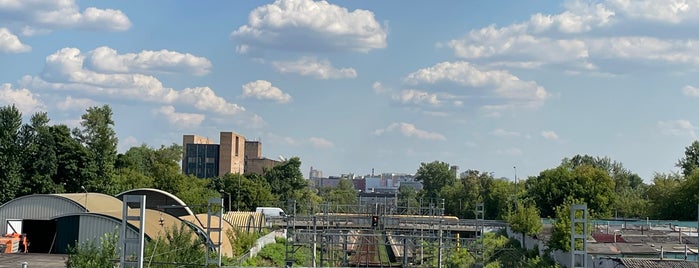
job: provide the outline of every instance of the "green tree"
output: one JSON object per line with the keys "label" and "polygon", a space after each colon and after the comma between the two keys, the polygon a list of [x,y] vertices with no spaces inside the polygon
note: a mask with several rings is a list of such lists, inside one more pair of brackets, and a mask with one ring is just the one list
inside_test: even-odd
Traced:
{"label": "green tree", "polygon": [[330,202],[331,206],[339,207],[337,206],[355,205],[357,202],[357,192],[354,187],[351,181],[347,179],[340,179],[337,186],[330,190],[330,191],[324,201]]}
{"label": "green tree", "polygon": [[680,190],[684,183],[685,178],[681,175],[676,173],[666,174],[656,173],[654,176],[653,182],[649,187],[647,193],[649,203],[649,213],[651,217],[661,219],[679,219],[684,217],[681,213],[678,204],[685,202],[681,200]]}
{"label": "green tree", "polygon": [[549,217],[554,215],[553,209],[564,202],[564,200],[571,198],[580,199],[586,202],[589,208],[597,213],[596,216],[602,217],[606,217],[610,216],[614,202],[614,182],[604,170],[587,165],[578,166],[572,169],[564,165],[553,169],[549,169],[541,172],[539,176],[527,180],[528,196],[534,201],[544,217]]}
{"label": "green tree", "polygon": [[420,214],[419,207],[420,206],[419,199],[418,191],[413,187],[409,186],[401,185],[398,190],[398,206],[404,208],[402,213],[409,214]]}
{"label": "green tree", "polygon": [[300,159],[297,157],[293,157],[266,171],[264,175],[271,187],[272,193],[277,196],[279,201],[285,201],[296,197],[296,191],[306,188],[307,184],[300,169],[301,163]]}
{"label": "green tree", "polygon": [[[583,200],[568,198],[563,203],[555,208],[555,215],[556,217],[553,225],[551,237],[548,243],[548,247],[552,249],[558,249],[568,253],[571,249],[571,243],[570,239],[571,233],[571,221],[570,217],[571,211],[571,206],[574,204],[584,204]],[[575,225],[576,233],[583,233],[583,227],[581,223]],[[582,241],[578,241],[575,247],[581,250]],[[583,218],[581,211],[577,211],[576,218]],[[588,222],[588,232],[591,232],[593,228],[591,228]]]}
{"label": "green tree", "polygon": [[424,197],[432,200],[440,198],[439,194],[444,186],[454,184],[456,180],[456,174],[450,169],[450,165],[444,162],[434,161],[430,163],[422,163],[416,174],[415,179],[417,181],[421,181],[423,184]]}
{"label": "green tree", "polygon": [[74,134],[78,140],[86,147],[89,153],[91,160],[94,164],[95,172],[95,177],[90,180],[85,187],[92,191],[114,194],[114,189],[110,189],[114,173],[114,166],[117,155],[117,146],[118,140],[115,132],[113,128],[114,124],[112,117],[113,114],[111,108],[107,105],[100,107],[91,107],[87,109],[86,113],[81,116],[81,123],[82,129],[75,129]]}
{"label": "green tree", "polygon": [[15,198],[20,186],[22,174],[22,167],[19,137],[20,128],[22,123],[22,115],[16,107],[13,105],[9,106],[0,107],[0,179],[0,204]]}
{"label": "green tree", "polygon": [[57,192],[82,192],[81,186],[86,185],[89,180],[94,177],[94,169],[92,168],[89,153],[85,147],[80,144],[77,140],[72,137],[70,129],[64,125],[55,125],[48,128],[55,142],[57,162],[57,171],[53,178],[57,188]]}
{"label": "green tree", "polygon": [[25,195],[39,193],[51,193],[56,192],[57,188],[52,177],[56,175],[58,168],[58,160],[56,154],[56,144],[48,126],[49,120],[48,116],[46,112],[40,112],[33,115],[30,120],[30,124],[26,124],[22,127],[20,135],[22,154],[24,179],[23,179],[20,190],[20,195]]}
{"label": "green tree", "polygon": [[510,226],[513,232],[520,233],[522,234],[522,247],[526,249],[526,241],[525,236],[532,236],[538,234],[542,230],[543,226],[541,222],[541,218],[538,210],[534,205],[526,203],[518,202],[515,209],[511,214],[506,217],[506,220]]}
{"label": "green tree", "polygon": [[689,176],[699,165],[699,141],[694,141],[691,145],[685,148],[684,158],[679,159],[675,166],[682,168],[682,172],[685,176]]}

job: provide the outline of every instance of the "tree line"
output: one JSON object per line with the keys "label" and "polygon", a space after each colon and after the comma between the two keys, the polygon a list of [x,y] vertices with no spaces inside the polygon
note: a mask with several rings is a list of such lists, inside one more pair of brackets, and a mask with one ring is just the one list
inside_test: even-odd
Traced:
{"label": "tree line", "polygon": [[251,211],[257,206],[285,206],[285,201],[291,199],[297,200],[299,211],[309,210],[312,205],[321,203],[321,198],[310,190],[300,170],[301,160],[297,157],[293,157],[259,175],[226,174],[219,177],[203,179],[183,174],[180,167],[183,150],[182,145],[174,144],[154,148],[144,144],[132,147],[124,153],[117,153],[118,140],[114,128],[113,112],[108,105],[91,107],[81,116],[80,126],[72,129],[63,124],[51,124],[47,112],[38,112],[30,116],[29,121],[23,124],[21,112],[13,105],[0,107],[0,204],[24,195],[62,193],[95,192],[113,195],[135,188],[157,188],[176,195],[196,211],[204,211],[203,205],[212,197],[224,197],[225,207]]}

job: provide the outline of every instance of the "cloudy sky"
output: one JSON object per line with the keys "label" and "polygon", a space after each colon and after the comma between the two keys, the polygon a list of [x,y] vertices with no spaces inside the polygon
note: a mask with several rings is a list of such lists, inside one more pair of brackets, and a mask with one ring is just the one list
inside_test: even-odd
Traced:
{"label": "cloudy sky", "polygon": [[364,0],[317,2],[309,0],[249,1],[84,1],[12,0],[0,2],[0,105],[15,104],[27,117],[37,111],[47,111],[53,123],[75,126],[87,107],[106,104],[113,107],[120,152],[144,143],[154,147],[182,142],[182,134],[197,134],[218,140],[219,131],[233,131],[263,143],[263,154],[270,158],[300,156],[305,176],[311,166],[329,175],[393,172],[414,174],[421,162],[442,161],[468,169],[492,172],[498,177],[508,177],[527,176],[558,165],[562,158],[580,154],[611,157],[649,181],[654,172],[676,172],[675,162],[683,156],[684,148],[697,138],[699,86],[699,0],[502,1],[374,1]]}

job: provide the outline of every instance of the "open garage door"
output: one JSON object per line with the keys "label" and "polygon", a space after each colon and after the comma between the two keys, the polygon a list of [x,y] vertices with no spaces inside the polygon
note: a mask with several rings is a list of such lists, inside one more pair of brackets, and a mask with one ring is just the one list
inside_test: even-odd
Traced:
{"label": "open garage door", "polygon": [[29,242],[28,252],[33,253],[52,253],[56,232],[56,220],[28,220],[26,219],[22,221],[22,232],[27,235],[27,238]]}

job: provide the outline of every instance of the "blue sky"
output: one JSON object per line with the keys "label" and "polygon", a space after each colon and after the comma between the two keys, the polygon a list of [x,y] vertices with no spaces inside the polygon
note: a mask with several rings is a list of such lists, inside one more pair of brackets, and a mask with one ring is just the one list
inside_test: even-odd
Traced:
{"label": "blue sky", "polygon": [[383,173],[414,173],[422,162],[443,161],[462,168],[493,172],[496,177],[514,177],[515,165],[518,177],[537,175],[540,171],[557,166],[562,158],[580,154],[611,157],[649,182],[655,172],[672,172],[685,147],[697,138],[699,87],[699,2],[675,0],[538,1],[350,1],[315,2],[310,0],[250,1],[9,1],[0,1],[0,105],[15,104],[27,116],[37,111],[47,111],[53,122],[75,127],[87,107],[108,104],[113,107],[120,152],[143,143],[156,147],[181,142],[183,134],[197,134],[217,140],[219,131],[233,131],[263,143],[263,154],[270,158],[300,156],[305,176],[312,165],[327,175]]}

